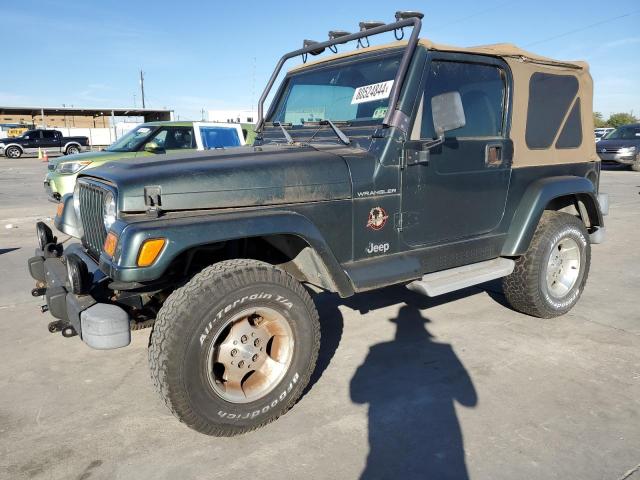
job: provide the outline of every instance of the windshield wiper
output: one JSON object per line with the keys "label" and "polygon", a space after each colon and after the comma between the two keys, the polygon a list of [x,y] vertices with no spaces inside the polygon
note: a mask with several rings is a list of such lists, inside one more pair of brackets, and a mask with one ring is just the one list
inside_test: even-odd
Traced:
{"label": "windshield wiper", "polygon": [[346,145],[348,145],[351,143],[349,138],[330,120],[326,119],[326,120],[319,121],[321,125],[329,125],[342,143]]}
{"label": "windshield wiper", "polygon": [[[304,122],[304,126],[309,125],[309,126],[314,125],[324,126],[329,125],[333,131],[344,145],[350,145],[351,141],[344,132],[343,132],[330,120],[326,119],[326,120]],[[316,135],[319,132],[320,128],[315,131],[313,135],[307,140],[307,142],[311,141]]]}
{"label": "windshield wiper", "polygon": [[[272,125],[275,126],[279,126],[282,131],[283,135],[285,138],[288,144],[292,145],[295,143],[292,137],[291,136],[287,131],[284,124],[281,122],[273,122]],[[287,125],[291,126],[291,123]]]}

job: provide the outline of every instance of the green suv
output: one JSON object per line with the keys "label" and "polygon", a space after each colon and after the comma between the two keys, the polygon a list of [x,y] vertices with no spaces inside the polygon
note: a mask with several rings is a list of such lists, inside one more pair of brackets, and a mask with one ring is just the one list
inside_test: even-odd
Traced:
{"label": "green suv", "polygon": [[43,183],[50,200],[57,202],[66,194],[73,192],[79,172],[92,169],[111,161],[117,160],[151,156],[159,154],[174,153],[184,151],[241,146],[245,144],[242,128],[239,124],[228,124],[205,122],[174,121],[170,122],[150,122],[139,125],[108,147],[100,151],[83,153],[49,160],[47,175]]}
{"label": "green suv", "polygon": [[[551,318],[567,313],[579,300],[588,278],[592,245],[603,241],[607,196],[599,192],[600,165],[593,142],[592,82],[587,63],[555,61],[505,44],[460,48],[419,39],[421,14],[398,12],[394,24],[363,24],[359,33],[332,32],[330,41],[311,43],[282,57],[259,101],[256,145],[224,150],[168,155],[153,162],[119,161],[80,174],[75,194],[63,197],[54,225],[81,241],[61,245],[43,222],[37,225],[39,247],[28,266],[37,285],[32,294],[46,296],[46,308],[56,319],[48,329],[81,338],[90,347],[102,349],[124,348],[131,341],[131,330],[153,325],[148,352],[152,380],[160,396],[176,417],[193,429],[212,435],[236,435],[268,424],[291,408],[307,387],[319,354],[321,320],[312,295],[320,289],[345,297],[399,283],[423,295],[435,296],[501,278],[506,300],[514,309],[534,317]],[[302,65],[288,72],[265,116],[262,108],[286,60],[299,56],[304,60],[345,43],[392,32],[412,28],[409,39],[391,44],[365,47]]]}

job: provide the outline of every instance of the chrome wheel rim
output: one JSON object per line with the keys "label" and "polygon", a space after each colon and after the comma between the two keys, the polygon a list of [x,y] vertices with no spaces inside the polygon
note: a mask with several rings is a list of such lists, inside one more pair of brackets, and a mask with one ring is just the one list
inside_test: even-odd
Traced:
{"label": "chrome wheel rim", "polygon": [[8,150],[8,156],[11,158],[16,158],[19,156],[19,152],[18,149],[12,148]]}
{"label": "chrome wheel rim", "polygon": [[224,400],[233,403],[248,403],[263,397],[273,390],[287,373],[293,357],[294,345],[293,333],[285,316],[270,308],[263,307],[241,311],[226,322],[209,345],[206,360],[207,378],[212,389]]}
{"label": "chrome wheel rim", "polygon": [[563,238],[556,243],[552,249],[548,260],[546,276],[547,287],[550,294],[557,298],[565,297],[572,289],[575,285],[579,277],[581,264],[581,252],[578,244],[573,238]]}

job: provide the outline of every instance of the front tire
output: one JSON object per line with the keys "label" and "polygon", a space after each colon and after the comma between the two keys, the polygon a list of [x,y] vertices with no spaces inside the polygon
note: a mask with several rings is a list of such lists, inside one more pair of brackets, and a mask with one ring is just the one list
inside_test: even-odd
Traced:
{"label": "front tire", "polygon": [[516,260],[516,265],[513,273],[503,279],[503,290],[509,304],[516,310],[539,318],[551,318],[565,314],[576,304],[582,293],[589,273],[591,252],[588,234],[583,222],[578,218],[567,213],[550,211],[545,211],[539,223],[527,252]]}
{"label": "front tire", "polygon": [[5,155],[6,157],[16,159],[21,157],[22,155],[22,151],[20,148],[13,146],[9,146],[5,151]]}
{"label": "front tire", "polygon": [[212,265],[193,277],[190,282],[170,295],[159,312],[150,338],[149,359],[153,383],[167,406],[176,417],[192,429],[208,435],[231,436],[253,430],[273,421],[290,409],[301,395],[315,366],[319,348],[320,336],[318,314],[311,298],[303,286],[287,273],[269,264],[252,260],[229,260]]}

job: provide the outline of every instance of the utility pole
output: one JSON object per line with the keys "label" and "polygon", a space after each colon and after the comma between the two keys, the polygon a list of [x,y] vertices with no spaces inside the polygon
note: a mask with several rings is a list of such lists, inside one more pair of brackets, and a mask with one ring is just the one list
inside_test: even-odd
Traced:
{"label": "utility pole", "polygon": [[145,107],[145,103],[144,84],[144,77],[143,72],[144,71],[140,70],[140,82],[141,92],[142,106],[143,110]]}

